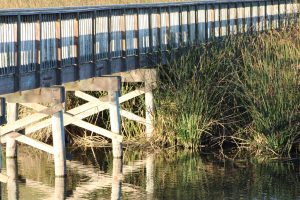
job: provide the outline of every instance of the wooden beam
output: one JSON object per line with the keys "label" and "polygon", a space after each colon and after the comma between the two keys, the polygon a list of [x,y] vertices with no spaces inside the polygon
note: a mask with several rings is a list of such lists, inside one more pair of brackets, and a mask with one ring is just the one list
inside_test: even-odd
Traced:
{"label": "wooden beam", "polygon": [[1,138],[1,142],[6,144],[8,136],[9,137],[13,138],[18,142],[23,143],[33,147],[51,154],[53,154],[54,151],[52,146],[49,145],[34,139],[24,135],[17,132],[12,132],[8,134]]}
{"label": "wooden beam", "polygon": [[[97,101],[98,102],[90,102],[77,107],[68,111],[67,112],[67,113],[72,115],[78,119],[83,119],[92,115],[100,112],[104,110],[109,109],[109,105],[108,104]],[[29,126],[25,127],[25,134],[29,134],[51,125],[51,119],[47,119]],[[148,91],[142,88],[128,93],[124,95],[119,98],[119,102],[122,103],[141,95]],[[38,104],[34,104],[22,103],[22,105],[32,108],[41,110],[45,108]],[[66,120],[68,121],[64,121],[65,126],[71,124],[71,121]]]}
{"label": "wooden beam", "polygon": [[[120,115],[126,118],[137,122],[142,124],[146,125],[146,119],[143,118],[130,112],[123,109],[120,109]],[[80,91],[76,91],[75,94],[75,96],[79,97],[87,101],[92,102],[98,102],[102,104],[102,102],[104,106],[109,106],[109,104],[108,102],[104,102],[97,98],[85,93]]]}
{"label": "wooden beam", "polygon": [[[96,133],[103,136],[108,138],[117,140],[118,141],[122,141],[123,139],[123,137],[121,135],[115,134],[107,130],[91,124],[82,120],[82,119],[75,117],[77,116],[72,116],[72,115],[68,113],[64,113],[64,124],[65,126],[71,124],[73,124],[77,126]],[[31,133],[40,129],[48,126],[51,125],[51,120],[47,119],[47,120],[38,123],[28,127],[25,127],[25,134],[27,134]],[[44,110],[46,107],[39,104],[35,104],[34,103],[30,104],[23,104],[30,108],[34,109],[39,112],[40,110]]]}
{"label": "wooden beam", "polygon": [[62,93],[61,95],[61,90],[59,86],[57,87],[45,88],[41,88],[30,90],[19,92],[3,95],[0,96],[6,98],[7,102],[14,103],[60,103],[62,99],[64,101]]}
{"label": "wooden beam", "polygon": [[44,118],[48,116],[49,115],[37,113],[35,114],[34,114],[10,123],[5,125],[4,126],[0,128],[0,136],[3,136],[5,134],[9,133],[9,132],[21,129],[29,125],[34,123],[35,122],[39,121]]}
{"label": "wooden beam", "polygon": [[119,91],[121,87],[121,81],[120,77],[115,76],[113,77],[109,76],[105,77],[97,77],[78,81],[64,84],[65,90],[68,91]]}
{"label": "wooden beam", "polygon": [[5,183],[7,183],[9,178],[8,176],[1,173],[0,174],[0,182]]}
{"label": "wooden beam", "polygon": [[112,74],[114,76],[119,76],[122,78],[122,82],[145,82],[147,79],[150,83],[151,82],[155,83],[157,79],[157,71],[154,69],[135,69],[137,70],[132,70],[128,72],[120,72]]}

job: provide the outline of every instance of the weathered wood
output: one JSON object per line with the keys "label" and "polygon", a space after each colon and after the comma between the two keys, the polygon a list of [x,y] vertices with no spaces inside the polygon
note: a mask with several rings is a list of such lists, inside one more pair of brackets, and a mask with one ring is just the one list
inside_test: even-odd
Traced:
{"label": "weathered wood", "polygon": [[149,200],[153,199],[154,189],[154,155],[150,154],[148,154],[146,160],[146,188],[147,196],[147,200],[149,199]]}
{"label": "weathered wood", "polygon": [[[91,131],[108,138],[113,139],[114,139],[121,142],[123,138],[122,136],[97,126],[91,124],[80,119],[82,118],[75,116],[69,113],[64,113],[64,124],[67,125],[72,124],[85,129]],[[51,120],[48,119],[46,120],[38,123],[31,126],[25,127],[25,134],[29,134],[40,129],[48,126],[51,125]],[[31,103],[33,104],[22,104],[39,112],[40,110],[44,110],[46,107],[39,104],[35,104]]]}
{"label": "weathered wood", "polygon": [[47,117],[49,115],[44,114],[36,113],[18,120],[14,122],[11,122],[7,124],[0,128],[0,136],[4,136],[3,135],[12,131],[18,130],[24,128],[29,125],[42,119]]}
{"label": "weathered wood", "polygon": [[[115,92],[109,92],[109,96],[111,96],[111,100],[109,110],[110,119],[111,131],[116,134],[120,134],[121,132],[121,121],[120,116],[119,91]],[[118,141],[113,139],[112,141],[113,151],[113,157],[116,158],[122,158],[123,154],[122,143]]]}
{"label": "weathered wood", "polygon": [[9,137],[9,135],[6,139],[6,158],[16,158],[17,156],[17,142],[14,137]]}
{"label": "weathered wood", "polygon": [[153,122],[154,124],[154,98],[152,90],[153,86],[152,85],[153,83],[146,80],[145,83],[145,88],[149,89],[147,90],[149,91],[145,93],[145,98],[146,116],[146,134],[147,138],[150,138],[152,136],[154,129]]}
{"label": "weathered wood", "polygon": [[157,78],[157,73],[155,69],[138,69],[127,72],[121,72],[113,74],[113,76],[120,76],[122,80],[122,82],[145,82],[146,80],[150,82],[155,83]]}
{"label": "weathered wood", "polygon": [[7,183],[9,178],[7,175],[0,173],[0,182],[3,183]]}
{"label": "weathered wood", "polygon": [[7,102],[12,103],[60,103],[60,101],[62,97],[62,95],[59,87],[53,87],[49,88],[41,88],[30,90],[19,92],[14,93],[0,96],[1,97],[5,97],[7,101]]}
{"label": "weathered wood", "polygon": [[94,78],[88,79],[64,84],[65,90],[68,91],[116,91],[120,90],[120,78],[118,77],[96,77]]}
{"label": "weathered wood", "polygon": [[53,140],[54,156],[55,172],[55,176],[61,177],[66,176],[66,161],[65,142],[65,136],[63,118],[63,111],[60,111],[52,115],[52,128]]}
{"label": "weathered wood", "polygon": [[21,143],[22,143],[26,144],[30,146],[46,152],[50,154],[54,154],[54,150],[52,146],[49,145],[39,141],[26,136],[21,134],[17,134],[19,135],[14,139],[17,141]]}
{"label": "weathered wood", "polygon": [[122,193],[122,182],[123,172],[122,174],[123,163],[122,159],[116,158],[114,158],[113,161],[112,181],[111,189],[112,187],[111,194],[111,200],[117,200],[121,199]]}
{"label": "weathered wood", "polygon": [[14,200],[19,199],[19,192],[18,178],[18,170],[17,159],[11,158],[6,158],[6,169],[8,178],[7,185],[7,195],[8,193],[7,199],[10,200]]}
{"label": "weathered wood", "polygon": [[47,108],[43,110],[42,110],[38,112],[44,114],[49,115],[53,115],[53,114],[58,112],[62,110],[64,110],[64,106],[61,102],[60,104],[56,104],[52,106],[49,108]]}
{"label": "weathered wood", "polygon": [[[18,106],[19,108],[18,104],[14,103],[7,103],[7,118],[8,124],[11,123],[15,123],[18,119],[18,113],[19,115],[18,109],[19,111]],[[17,145],[18,147],[17,141],[13,138],[15,137],[9,137],[7,138],[6,147],[6,157],[9,158],[16,158],[17,156]],[[1,132],[3,129],[4,128],[1,128]]]}
{"label": "weathered wood", "polygon": [[[109,105],[100,101],[96,101],[98,102],[90,102],[82,105],[76,108],[67,111],[67,113],[78,119],[83,119],[92,115],[100,112],[106,109],[109,109]],[[47,119],[46,120],[33,124],[35,125],[30,125],[25,127],[25,134],[29,134],[41,129],[47,127],[51,125],[51,120]],[[124,95],[119,98],[119,102],[122,103],[127,101],[138,96],[145,94],[146,90],[144,89],[139,89],[128,93]],[[38,104],[21,104],[34,109],[37,111],[41,110],[46,108]],[[71,124],[73,120],[64,120],[65,126]]]}
{"label": "weathered wood", "polygon": [[[120,112],[121,116],[128,118],[127,119],[135,121],[142,124],[146,125],[146,119],[143,118],[135,114],[125,110],[121,109],[120,108]],[[97,99],[97,98],[87,94],[80,91],[76,91],[75,94],[75,96],[79,97],[87,101],[91,102],[95,102],[100,101],[98,102],[104,105],[102,106],[109,106],[109,104],[108,102],[104,102],[101,100]]]}
{"label": "weathered wood", "polygon": [[54,198],[52,199],[59,200],[65,200],[66,198],[66,190],[67,192],[66,183],[66,178],[64,177],[55,177],[55,183],[54,194]]}

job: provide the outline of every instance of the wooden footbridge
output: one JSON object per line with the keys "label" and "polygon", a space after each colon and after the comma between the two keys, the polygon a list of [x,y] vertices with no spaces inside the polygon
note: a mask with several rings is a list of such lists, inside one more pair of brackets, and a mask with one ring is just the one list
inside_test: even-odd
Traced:
{"label": "wooden footbridge", "polygon": [[[114,157],[122,157],[122,137],[120,133],[120,120],[121,116],[145,125],[145,132],[149,138],[153,131],[153,97],[152,90],[155,86],[156,74],[154,67],[159,64],[166,64],[168,59],[178,55],[188,48],[195,47],[214,39],[231,35],[252,33],[281,28],[297,23],[299,19],[299,6],[297,0],[247,1],[224,1],[220,2],[212,1],[151,4],[56,8],[42,9],[0,10],[0,86],[2,126],[0,130],[1,141],[6,144],[6,157],[16,157],[17,142],[25,143],[54,155],[56,176],[66,176],[65,141],[64,126],[72,124],[101,135],[112,140],[113,152]],[[121,110],[119,104],[134,98],[140,95],[145,95],[146,119],[125,110]],[[83,120],[83,119],[109,108],[110,116],[111,130],[106,130]],[[52,126],[53,138],[53,146],[48,145],[27,136],[47,126]],[[63,107],[67,91],[72,91],[78,97],[88,102],[68,111]],[[144,83],[143,87],[119,97],[121,82],[139,82]],[[19,120],[18,113],[18,105],[22,105],[36,112]],[[97,99],[86,91],[108,91],[107,98]]]}

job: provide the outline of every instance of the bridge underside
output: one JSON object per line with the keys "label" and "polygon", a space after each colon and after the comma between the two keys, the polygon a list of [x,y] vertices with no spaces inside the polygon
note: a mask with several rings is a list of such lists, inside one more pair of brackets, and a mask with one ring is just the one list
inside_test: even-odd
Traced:
{"label": "bridge underside", "polygon": [[[7,113],[7,123],[2,126],[0,130],[1,142],[6,144],[6,157],[17,157],[17,143],[23,143],[54,155],[55,167],[55,176],[66,176],[65,139],[64,127],[71,124],[102,136],[112,141],[113,153],[114,157],[118,158],[122,158],[122,144],[123,138],[121,134],[121,117],[123,117],[141,124],[145,125],[145,132],[148,138],[153,134],[153,96],[152,91],[156,84],[156,71],[153,69],[141,69],[128,72],[113,73],[113,76],[102,76],[75,82],[67,83],[61,86],[54,86],[47,88],[41,88],[3,95],[1,96],[2,100],[2,121],[4,121],[5,113]],[[141,95],[145,95],[145,108],[146,118],[141,117],[133,113],[120,108],[120,104]],[[109,110],[111,131],[87,122],[84,119],[105,110]],[[30,137],[30,134],[52,125],[53,146],[41,142]],[[66,92],[72,91],[76,97],[87,102],[69,110],[65,110]],[[143,83],[142,87],[121,96],[119,96],[122,83]],[[34,113],[20,119],[18,117],[18,104],[30,109]],[[88,93],[90,91],[105,91],[109,94],[99,99]],[[4,99],[6,100],[6,106]]]}

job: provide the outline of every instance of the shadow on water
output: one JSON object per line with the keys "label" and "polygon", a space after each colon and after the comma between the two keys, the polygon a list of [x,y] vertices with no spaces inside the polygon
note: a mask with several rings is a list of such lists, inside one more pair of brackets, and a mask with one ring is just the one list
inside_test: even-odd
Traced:
{"label": "shadow on water", "polygon": [[6,183],[1,183],[1,199],[114,199],[185,199],[216,199],[300,199],[299,172],[300,162],[276,162],[260,163],[250,160],[240,160],[235,162],[218,160],[211,156],[205,156],[189,152],[161,152],[157,153],[133,152],[125,151],[124,159],[113,159],[110,151],[103,149],[69,150],[68,171],[68,178],[55,178],[52,158],[48,154],[39,152],[22,146],[19,150],[18,160],[14,159],[6,159],[2,152],[1,173],[10,176]]}

